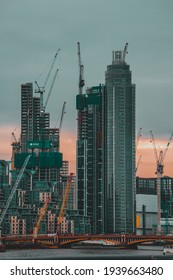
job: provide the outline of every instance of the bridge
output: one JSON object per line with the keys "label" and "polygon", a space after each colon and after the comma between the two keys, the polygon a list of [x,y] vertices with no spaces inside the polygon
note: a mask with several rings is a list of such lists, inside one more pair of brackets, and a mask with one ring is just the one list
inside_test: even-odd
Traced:
{"label": "bridge", "polygon": [[116,247],[125,248],[135,248],[137,245],[152,242],[156,244],[173,244],[173,236],[159,235],[145,235],[123,234],[101,234],[97,235],[89,234],[85,235],[61,234],[57,235],[51,234],[45,235],[38,235],[38,237],[33,240],[33,235],[7,235],[0,238],[3,244],[5,244],[7,248],[10,247],[16,247],[20,248],[29,246],[29,248],[33,246],[37,247],[56,248],[64,248],[68,247],[70,248],[72,244],[78,243],[82,241],[105,241],[105,243]]}

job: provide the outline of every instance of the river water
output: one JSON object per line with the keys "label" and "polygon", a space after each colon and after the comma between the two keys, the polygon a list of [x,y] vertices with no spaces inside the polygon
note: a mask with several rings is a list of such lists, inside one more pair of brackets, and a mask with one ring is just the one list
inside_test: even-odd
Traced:
{"label": "river water", "polygon": [[5,252],[0,253],[0,260],[23,260],[27,259],[29,260],[36,259],[34,260],[50,259],[54,260],[59,259],[86,259],[143,259],[162,259],[166,258],[173,259],[173,256],[163,256],[163,251],[161,248],[160,250],[156,249],[156,250],[151,247],[151,249],[144,250],[136,249],[131,250],[110,248],[83,248],[61,249],[37,249],[15,250],[8,250]]}

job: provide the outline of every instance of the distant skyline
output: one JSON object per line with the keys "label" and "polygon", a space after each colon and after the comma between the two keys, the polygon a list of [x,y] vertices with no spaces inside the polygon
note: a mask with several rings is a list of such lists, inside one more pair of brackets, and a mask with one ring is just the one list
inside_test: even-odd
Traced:
{"label": "distant skyline", "polygon": [[[76,0],[53,0],[47,1],[21,0],[9,1],[1,0],[0,21],[1,50],[0,55],[0,94],[1,98],[0,107],[0,159],[11,159],[11,134],[14,130],[19,138],[20,129],[20,84],[28,82],[33,82],[37,79],[54,55],[58,48],[62,49],[57,60],[59,71],[47,108],[51,115],[51,123],[53,127],[59,122],[63,102],[67,101],[66,112],[64,118],[62,130],[62,148],[66,154],[67,148],[72,147],[65,157],[66,160],[70,159],[71,165],[75,166],[75,162],[76,116],[75,101],[78,90],[78,69],[77,42],[80,41],[86,88],[101,83],[105,83],[105,73],[107,65],[111,64],[112,56],[112,50],[119,50],[124,48],[126,42],[130,43],[126,60],[132,70],[132,80],[136,85],[136,133],[141,126],[143,137],[140,141],[138,154],[143,152],[142,163],[139,168],[140,177],[151,163],[153,167],[155,160],[151,143],[149,143],[149,130],[153,131],[158,146],[163,143],[165,147],[173,129],[173,112],[172,108],[173,100],[173,81],[172,77],[173,69],[173,21],[172,16],[173,4],[172,0],[148,0],[144,1],[134,0],[90,0],[86,1]],[[173,176],[171,165],[173,166],[173,148],[171,143],[165,161],[165,175]],[[152,168],[148,168],[148,175],[151,174]],[[166,174],[167,167],[170,173]]]}

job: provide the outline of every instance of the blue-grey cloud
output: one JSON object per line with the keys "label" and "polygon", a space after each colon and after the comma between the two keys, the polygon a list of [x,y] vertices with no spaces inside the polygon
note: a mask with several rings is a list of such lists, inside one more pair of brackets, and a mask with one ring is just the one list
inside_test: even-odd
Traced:
{"label": "blue-grey cloud", "polygon": [[173,1],[151,0],[142,1],[136,0],[89,0],[85,1],[77,0],[51,0],[47,1],[39,0],[25,0],[1,1],[0,22],[0,94],[1,98],[0,109],[0,126],[11,125],[15,127],[20,120],[20,84],[36,79],[53,56],[58,48],[62,49],[57,61],[59,72],[47,109],[51,114],[52,125],[56,124],[60,115],[63,102],[67,102],[66,114],[64,120],[64,129],[76,130],[76,120],[75,97],[78,92],[78,72],[77,41],[81,43],[82,60],[85,67],[85,72],[86,87],[104,83],[104,76],[107,65],[111,63],[111,56],[112,50],[124,49],[125,42],[129,42],[129,53],[126,60],[131,66],[133,81],[136,85],[137,107],[137,128],[142,127],[144,131],[155,130],[158,135],[169,134],[173,126],[172,122],[173,116],[172,106],[173,102],[173,83],[172,79],[173,67],[173,27],[172,15]]}

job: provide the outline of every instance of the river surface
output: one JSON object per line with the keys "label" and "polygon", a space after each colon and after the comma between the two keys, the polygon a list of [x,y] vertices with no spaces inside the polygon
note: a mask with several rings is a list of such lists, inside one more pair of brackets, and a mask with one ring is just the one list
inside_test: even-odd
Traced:
{"label": "river surface", "polygon": [[9,250],[0,253],[0,260],[23,260],[27,259],[29,260],[36,259],[34,260],[50,259],[54,260],[59,259],[86,259],[143,259],[173,259],[173,255],[171,256],[163,256],[163,251],[161,248],[160,250],[156,249],[156,250],[151,247],[151,249],[144,250],[138,249],[128,250],[124,249],[106,248],[83,248],[61,249],[39,249]]}

